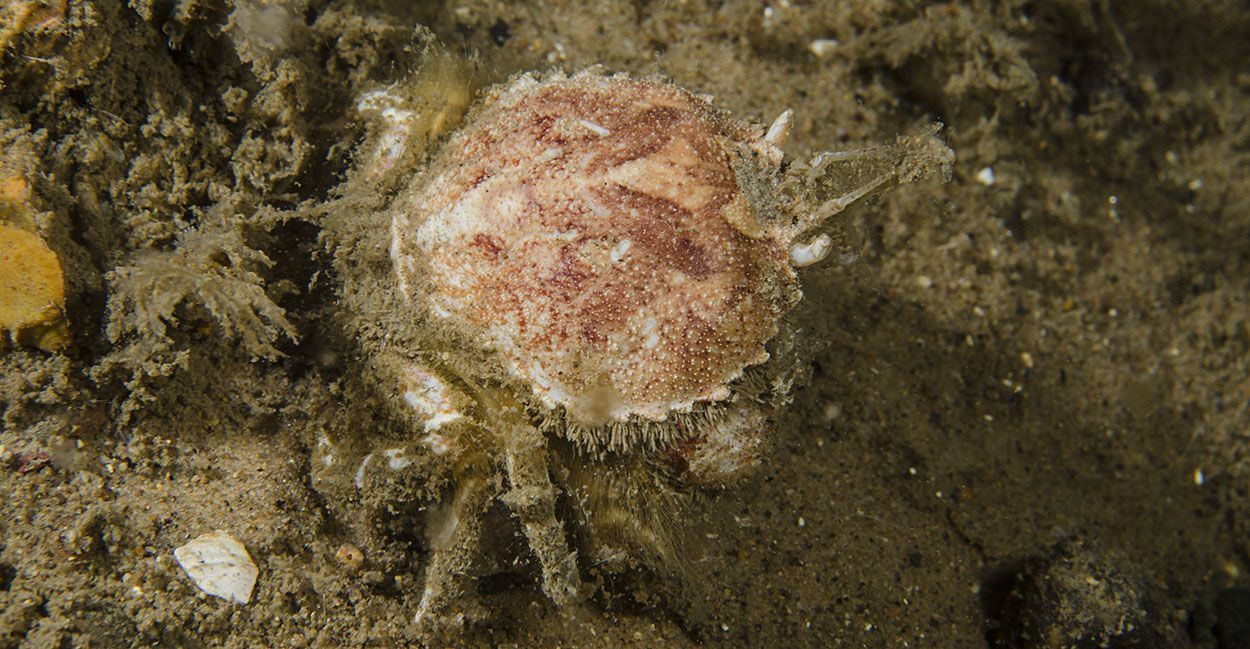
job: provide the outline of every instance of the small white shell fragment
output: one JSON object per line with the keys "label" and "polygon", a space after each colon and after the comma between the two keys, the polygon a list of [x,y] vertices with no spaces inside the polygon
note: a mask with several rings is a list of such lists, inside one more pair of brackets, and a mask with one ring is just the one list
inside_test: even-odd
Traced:
{"label": "small white shell fragment", "polygon": [[354,483],[358,490],[362,490],[364,487],[365,472],[369,464],[375,455],[371,453],[365,456],[358,467],[355,474]]}
{"label": "small white shell fragment", "polygon": [[792,266],[800,268],[814,264],[824,259],[830,251],[832,246],[832,239],[827,235],[822,234],[809,242],[801,244],[797,243],[791,246],[789,254]]}
{"label": "small white shell fragment", "polygon": [[823,58],[834,52],[840,46],[840,42],[835,39],[815,39],[809,43],[808,48],[815,56]]}
{"label": "small white shell fragment", "polygon": [[995,184],[996,180],[995,174],[992,168],[987,166],[983,168],[977,173],[976,178],[979,183],[987,187]]}
{"label": "small white shell fragment", "polygon": [[173,551],[175,559],[197,587],[207,594],[240,604],[248,604],[258,575],[258,569],[241,543],[224,531],[217,530],[200,536]]}
{"label": "small white shell fragment", "polygon": [[580,125],[600,136],[605,136],[610,135],[611,131],[610,130],[592,122],[580,118],[576,120]]}

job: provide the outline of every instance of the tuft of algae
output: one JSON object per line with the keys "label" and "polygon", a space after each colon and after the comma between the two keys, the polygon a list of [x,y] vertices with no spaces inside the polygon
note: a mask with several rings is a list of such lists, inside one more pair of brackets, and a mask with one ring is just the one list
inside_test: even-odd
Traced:
{"label": "tuft of algae", "polygon": [[28,189],[24,179],[19,176],[0,177],[0,334],[0,346],[17,345],[35,347],[48,352],[62,351],[70,340],[65,311],[64,278],[59,258],[36,231],[32,212],[27,203]]}

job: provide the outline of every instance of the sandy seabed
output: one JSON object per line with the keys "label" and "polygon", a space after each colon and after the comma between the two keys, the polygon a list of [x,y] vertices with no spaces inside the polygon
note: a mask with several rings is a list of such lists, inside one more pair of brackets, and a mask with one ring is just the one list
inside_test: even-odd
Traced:
{"label": "sandy seabed", "polygon": [[[17,345],[0,355],[0,647],[388,647],[422,643],[412,624],[430,554],[414,485],[355,490],[320,484],[312,463],[319,440],[403,436],[366,386],[355,321],[341,313],[344,283],[316,219],[299,218],[335,196],[366,133],[355,99],[419,70],[431,40],[474,63],[483,85],[529,70],[588,68],[664,76],[740,116],[765,124],[786,107],[797,115],[786,153],[795,158],[888,142],[919,120],[939,120],[958,158],[951,182],[909,185],[860,203],[842,216],[859,234],[829,271],[805,279],[805,297],[823,314],[810,384],[795,394],[761,474],[740,488],[698,495],[680,514],[681,565],[595,582],[588,600],[559,610],[539,590],[534,562],[506,519],[484,551],[476,582],[487,616],[449,639],[465,646],[824,646],[869,647],[1250,646],[1250,587],[1246,583],[1250,414],[1250,72],[1250,12],[1233,0],[1002,2],[411,2],[380,0],[260,2],[11,0],[0,9],[0,175],[27,183],[26,211],[63,266],[72,343],[58,354]],[[236,605],[200,594],[173,560],[173,548],[216,528],[242,541],[260,569],[251,603]],[[345,543],[363,549],[363,564],[342,558]]]}

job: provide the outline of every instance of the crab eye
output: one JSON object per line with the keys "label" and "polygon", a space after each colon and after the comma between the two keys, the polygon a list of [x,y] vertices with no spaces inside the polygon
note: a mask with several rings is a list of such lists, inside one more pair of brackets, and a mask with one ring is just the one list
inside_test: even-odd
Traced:
{"label": "crab eye", "polygon": [[828,235],[822,234],[805,243],[791,244],[789,255],[790,263],[797,268],[805,267],[819,262],[826,258],[832,247],[832,240]]}

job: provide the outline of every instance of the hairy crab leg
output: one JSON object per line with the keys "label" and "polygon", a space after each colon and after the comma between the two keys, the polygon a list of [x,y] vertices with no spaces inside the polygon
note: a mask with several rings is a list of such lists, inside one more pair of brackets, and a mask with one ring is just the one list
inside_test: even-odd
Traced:
{"label": "hairy crab leg", "polygon": [[[897,177],[897,169],[887,167],[865,182],[846,192],[826,200],[796,223],[793,230],[797,238],[823,225],[831,218],[853,203],[889,181]],[[854,163],[863,161],[870,165],[878,164],[881,153],[880,147],[833,153],[822,153],[811,161],[811,168],[807,175],[809,184],[813,184],[836,163]]]}
{"label": "hairy crab leg", "polygon": [[546,441],[542,433],[525,419],[524,411],[520,404],[496,392],[493,396],[496,433],[500,439],[505,458],[506,472],[510,488],[501,498],[519,519],[531,549],[538,558],[543,575],[542,589],[558,606],[570,603],[578,598],[581,581],[575,551],[570,550],[563,527],[555,513],[556,492],[549,475]]}
{"label": "hairy crab leg", "polygon": [[512,488],[502,498],[519,518],[531,548],[539,560],[543,574],[543,591],[558,605],[564,605],[577,599],[580,586],[580,576],[576,561],[576,552],[569,549],[563,528],[555,513],[555,490],[548,475],[547,452],[539,431],[531,426],[523,425],[516,428],[506,451],[507,475]]}
{"label": "hairy crab leg", "polygon": [[468,478],[460,483],[452,500],[439,519],[433,520],[429,529],[433,553],[426,573],[425,588],[414,622],[419,628],[444,629],[462,626],[466,618],[465,595],[471,591],[469,569],[478,553],[481,539],[483,515],[494,495],[495,489],[485,478]]}

